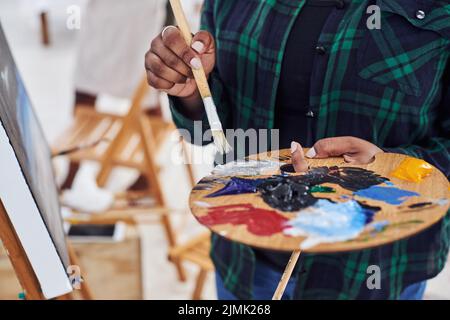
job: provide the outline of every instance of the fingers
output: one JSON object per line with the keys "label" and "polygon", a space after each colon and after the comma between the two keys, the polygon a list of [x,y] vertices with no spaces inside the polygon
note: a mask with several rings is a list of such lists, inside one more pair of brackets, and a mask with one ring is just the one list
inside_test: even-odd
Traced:
{"label": "fingers", "polygon": [[175,84],[171,82],[157,76],[152,72],[151,71],[147,71],[147,80],[149,85],[154,88],[162,90],[168,90],[174,87]]}
{"label": "fingers", "polygon": [[302,146],[298,143],[296,142],[292,142],[291,147],[291,153],[292,163],[296,172],[304,172],[308,170],[308,164],[305,158]]}
{"label": "fingers", "polygon": [[376,154],[383,152],[384,151],[375,145],[365,140],[354,137],[336,137],[334,138],[328,138],[320,140],[306,153],[306,157],[320,159],[331,157],[336,157],[343,156],[345,161],[352,164],[367,164],[374,160]]}
{"label": "fingers", "polygon": [[209,32],[205,31],[200,31],[193,37],[192,46],[191,46],[198,54],[211,53],[215,51],[215,44],[213,36]]}
{"label": "fingers", "polygon": [[190,47],[186,43],[181,33],[178,29],[174,28],[168,28],[161,36],[164,46],[169,49],[187,65],[193,67],[191,68],[197,69],[201,68],[201,60],[197,57],[197,53]]}
{"label": "fingers", "polygon": [[311,158],[321,159],[331,157],[336,157],[341,156],[345,154],[350,154],[354,152],[353,143],[351,137],[336,137],[334,138],[328,138],[320,140],[307,152],[306,157]]}
{"label": "fingers", "polygon": [[146,69],[151,72],[155,75],[169,82],[176,84],[185,83],[187,78],[188,77],[182,74],[170,67],[165,63],[161,57],[152,52],[148,52],[146,59]]}
{"label": "fingers", "polygon": [[[193,74],[192,69],[200,69],[205,62],[205,71],[210,73],[215,60],[215,45],[213,37],[209,32],[201,31],[194,36],[191,47],[187,45],[185,40],[177,27],[171,26],[165,28],[161,34],[152,41],[150,50],[146,53],[145,60],[145,65],[147,72],[148,83],[154,88],[168,91],[177,85],[182,85],[186,84],[188,79],[193,79]],[[195,89],[190,86],[191,89]]]}
{"label": "fingers", "polygon": [[153,40],[152,43],[150,52],[151,52],[158,56],[164,63],[167,67],[175,71],[181,75],[185,77],[192,77],[191,67],[184,63],[184,61],[168,48],[164,45],[161,35],[159,37]]}

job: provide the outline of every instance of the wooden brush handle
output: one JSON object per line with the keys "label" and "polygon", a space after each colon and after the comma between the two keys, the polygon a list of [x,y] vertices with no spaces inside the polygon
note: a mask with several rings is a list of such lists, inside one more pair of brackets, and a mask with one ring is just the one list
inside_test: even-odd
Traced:
{"label": "wooden brush handle", "polygon": [[[170,0],[170,2],[174,15],[184,39],[189,47],[191,46],[193,37],[192,36],[191,31],[181,4],[180,0]],[[212,96],[204,69],[203,68],[196,70],[192,69],[197,86],[202,98],[206,98]]]}

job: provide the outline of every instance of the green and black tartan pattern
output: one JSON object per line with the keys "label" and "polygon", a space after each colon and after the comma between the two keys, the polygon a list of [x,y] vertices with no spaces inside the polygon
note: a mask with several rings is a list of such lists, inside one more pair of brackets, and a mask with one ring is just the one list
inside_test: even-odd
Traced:
{"label": "green and black tartan pattern", "polygon": [[[387,151],[408,154],[425,159],[443,171],[448,178],[450,174],[450,65],[450,3],[445,0],[348,0],[345,9],[335,9],[327,20],[317,44],[327,48],[327,54],[316,56],[311,83],[310,107],[317,116],[312,121],[313,141],[299,141],[307,147],[320,138],[351,135],[370,141]],[[217,65],[210,78],[213,94],[222,122],[226,128],[257,129],[273,129],[276,97],[284,52],[290,30],[303,5],[306,0],[205,0],[202,27],[214,35],[217,45]],[[375,249],[342,254],[318,255],[307,254],[301,256],[295,298],[306,299],[396,299],[406,286],[432,277],[439,273],[445,264],[450,242],[450,213],[441,223],[414,237]],[[213,235],[211,256],[226,288],[242,299],[251,299],[255,259],[254,251],[249,247]],[[368,265],[379,265],[382,274],[381,290],[369,290],[366,285]],[[378,5],[381,10],[381,29],[368,30],[366,23],[368,18],[367,9],[370,5]],[[176,99],[171,99],[173,117],[178,127],[193,130],[193,122],[183,117]],[[425,12],[425,19],[418,19],[415,14],[419,9]],[[209,128],[205,117],[203,129]]]}

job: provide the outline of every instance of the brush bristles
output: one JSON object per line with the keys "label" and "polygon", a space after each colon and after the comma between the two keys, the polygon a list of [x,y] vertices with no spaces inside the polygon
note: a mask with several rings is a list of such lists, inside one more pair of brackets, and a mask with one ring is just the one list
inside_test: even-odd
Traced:
{"label": "brush bristles", "polygon": [[221,154],[225,154],[229,153],[232,149],[227,140],[222,130],[212,130],[212,134],[215,145],[218,150]]}

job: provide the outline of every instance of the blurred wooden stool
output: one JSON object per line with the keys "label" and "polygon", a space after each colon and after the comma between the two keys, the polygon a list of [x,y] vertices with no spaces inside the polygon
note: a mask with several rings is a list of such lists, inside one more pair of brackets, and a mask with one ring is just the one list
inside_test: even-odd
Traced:
{"label": "blurred wooden stool", "polygon": [[169,259],[175,263],[182,263],[186,261],[193,263],[199,266],[200,270],[197,276],[195,288],[192,295],[192,300],[200,300],[202,295],[204,285],[208,272],[213,271],[214,267],[209,255],[210,251],[210,233],[208,232],[195,237],[184,244],[176,246],[169,251]]}
{"label": "blurred wooden stool", "polygon": [[[149,88],[147,81],[143,80],[135,94],[129,111],[125,116],[121,116],[98,112],[93,108],[76,107],[75,117],[72,123],[56,142],[53,147],[53,155],[67,155],[72,163],[79,163],[86,160],[95,161],[101,165],[97,178],[98,187],[104,187],[114,167],[124,167],[136,169],[147,179],[148,189],[138,192],[126,192],[117,197],[118,202],[123,201],[107,212],[93,215],[91,219],[88,219],[90,223],[102,223],[120,221],[135,223],[134,216],[148,212],[155,213],[159,216],[168,240],[169,247],[174,247],[176,243],[176,238],[168,215],[170,210],[166,205],[159,176],[160,168],[156,161],[156,156],[160,150],[166,138],[176,130],[174,125],[157,116],[148,116],[141,110],[141,104]],[[141,206],[136,204],[139,200],[151,197],[151,204]],[[176,264],[181,279],[185,275],[180,264]]]}

